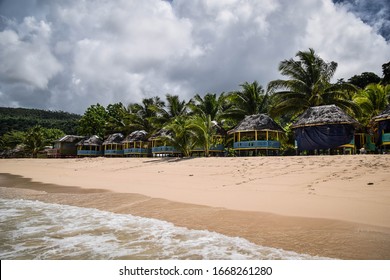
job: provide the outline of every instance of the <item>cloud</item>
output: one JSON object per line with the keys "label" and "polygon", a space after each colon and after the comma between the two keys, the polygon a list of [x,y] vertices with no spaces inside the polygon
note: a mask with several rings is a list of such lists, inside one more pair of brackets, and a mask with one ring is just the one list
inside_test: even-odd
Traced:
{"label": "cloud", "polygon": [[366,23],[371,26],[388,41],[390,40],[390,2],[387,0],[377,0],[373,1],[357,0],[332,0],[338,5],[342,6],[356,15]]}
{"label": "cloud", "polygon": [[[150,0],[44,1],[32,1],[25,5],[23,0],[5,0],[0,3],[0,60],[2,67],[0,71],[0,106],[13,106],[39,107],[83,113],[89,105],[99,103],[105,105],[116,102],[139,102],[144,97],[163,96],[167,93],[178,94],[187,100],[195,94],[236,90],[242,82],[257,80],[265,87],[269,81],[280,77],[277,69],[280,61],[293,57],[297,51],[312,47],[325,59],[339,62],[339,70],[336,78],[347,78],[365,71],[372,71],[381,76],[381,65],[390,59],[390,45],[379,35],[376,28],[364,23],[345,5],[334,5],[331,0],[296,1],[282,0],[235,0],[219,1],[215,0],[171,1]],[[45,100],[44,104],[36,100]]]}
{"label": "cloud", "polygon": [[32,17],[26,17],[20,25],[16,25],[13,21],[8,24],[15,29],[6,29],[0,32],[0,59],[1,63],[0,72],[0,79],[5,83],[23,83],[29,86],[33,86],[42,89],[47,88],[49,80],[62,69],[60,62],[53,56],[47,43],[50,36],[51,30],[50,25],[43,21],[38,21]]}

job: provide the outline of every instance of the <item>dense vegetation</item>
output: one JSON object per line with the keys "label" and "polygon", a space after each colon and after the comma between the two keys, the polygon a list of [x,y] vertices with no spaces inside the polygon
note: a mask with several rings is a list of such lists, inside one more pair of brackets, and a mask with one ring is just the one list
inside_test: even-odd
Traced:
{"label": "dense vegetation", "polygon": [[32,127],[37,125],[41,126],[45,128],[54,128],[59,129],[63,131],[68,134],[73,134],[77,133],[77,129],[78,121],[82,116],[65,112],[58,111],[60,112],[35,109],[15,108],[8,108],[0,107],[0,137],[6,133],[14,130],[17,131],[25,131]]}
{"label": "dense vegetation", "polygon": [[45,147],[52,145],[53,141],[66,134],[77,134],[78,123],[81,117],[80,115],[63,112],[57,112],[37,109],[11,108],[0,107],[0,153],[10,154],[14,155],[19,154],[21,157],[27,155],[36,157],[39,151]]}
{"label": "dense vegetation", "polygon": [[[287,135],[283,144],[284,149],[291,148],[293,138],[289,126],[303,111],[312,106],[335,104],[362,123],[366,131],[371,131],[372,125],[371,119],[386,107],[390,101],[390,62],[383,64],[383,78],[378,77],[375,73],[366,72],[352,77],[346,81],[342,79],[332,84],[332,79],[337,68],[337,62],[327,62],[317,55],[312,48],[307,51],[299,51],[294,58],[287,59],[279,63],[279,71],[286,79],[271,81],[266,89],[256,81],[251,83],[243,82],[239,91],[218,94],[208,93],[202,96],[198,94],[188,101],[181,100],[179,96],[167,94],[164,101],[159,97],[145,98],[139,103],[132,103],[126,106],[121,103],[110,104],[106,107],[99,104],[91,105],[81,117],[63,112],[51,112],[40,110],[14,109],[0,108],[1,134],[7,133],[0,139],[1,149],[8,148],[18,143],[23,143],[28,146],[29,138],[45,138],[45,141],[36,141],[35,148],[29,148],[30,154],[34,154],[47,142],[48,134],[42,128],[57,128],[68,134],[93,135],[104,137],[112,133],[120,132],[126,135],[135,130],[145,130],[150,136],[163,128],[170,132],[164,136],[167,141],[181,151],[183,155],[188,155],[194,146],[203,146],[207,156],[210,146],[215,142],[216,127],[228,130],[232,128],[247,115],[265,113],[273,117],[285,130]],[[29,132],[19,133],[29,128]],[[31,130],[34,126],[36,131]]]}

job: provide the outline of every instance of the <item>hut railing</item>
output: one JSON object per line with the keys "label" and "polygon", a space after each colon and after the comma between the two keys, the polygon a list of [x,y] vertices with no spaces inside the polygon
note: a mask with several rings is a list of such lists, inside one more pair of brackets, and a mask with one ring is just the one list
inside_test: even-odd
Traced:
{"label": "hut railing", "polygon": [[269,149],[267,148],[274,149],[279,149],[280,147],[280,143],[279,141],[269,140],[258,140],[256,141],[245,141],[235,142],[233,147],[235,148],[233,149],[257,149],[255,148],[262,149]]}
{"label": "hut railing", "polygon": [[124,154],[148,154],[150,150],[146,148],[127,148],[129,149],[124,149]]}
{"label": "hut railing", "polygon": [[390,133],[386,133],[382,134],[382,143],[385,144],[390,144]]}
{"label": "hut railing", "polygon": [[98,156],[103,155],[103,151],[89,150],[77,150],[77,155],[80,156]]}
{"label": "hut railing", "polygon": [[[210,148],[210,150],[211,152],[216,151],[223,151],[224,149],[224,145],[222,144],[215,144],[217,145],[212,145]],[[196,147],[192,150],[196,152],[197,151],[204,151],[204,148],[202,147]]]}
{"label": "hut railing", "polygon": [[106,155],[123,155],[124,151],[123,150],[119,150],[112,149],[108,150],[105,150],[104,153]]}
{"label": "hut railing", "polygon": [[156,147],[153,147],[152,149],[152,153],[179,153],[178,149],[177,151],[173,146],[160,146]]}

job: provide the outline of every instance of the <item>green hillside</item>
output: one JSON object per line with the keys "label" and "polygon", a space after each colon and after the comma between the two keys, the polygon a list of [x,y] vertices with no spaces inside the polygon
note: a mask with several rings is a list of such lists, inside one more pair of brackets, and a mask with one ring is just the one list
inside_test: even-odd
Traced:
{"label": "green hillside", "polygon": [[61,111],[52,111],[36,109],[14,108],[0,107],[0,136],[12,130],[25,131],[34,126],[39,125],[46,128],[54,128],[59,129],[68,134],[77,134],[76,130],[77,128],[78,120],[82,117],[79,115],[65,112]]}

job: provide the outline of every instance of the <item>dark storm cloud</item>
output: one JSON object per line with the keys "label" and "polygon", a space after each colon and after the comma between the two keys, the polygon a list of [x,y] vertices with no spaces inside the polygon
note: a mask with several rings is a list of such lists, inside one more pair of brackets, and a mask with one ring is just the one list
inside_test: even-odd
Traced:
{"label": "dark storm cloud", "polygon": [[390,59],[390,46],[377,32],[382,21],[365,24],[350,12],[351,7],[344,4],[335,6],[331,0],[227,0],[223,1],[197,0],[176,0],[172,1],[146,0],[45,1],[3,0],[0,5],[0,106],[17,106],[47,108],[81,113],[90,105],[98,102],[104,105],[116,102],[139,102],[142,98],[158,95],[162,97],[167,93],[176,94],[188,100],[195,93],[219,92],[237,90],[242,82],[257,80],[265,87],[269,81],[279,78],[278,65],[281,60],[293,57],[297,51],[313,47],[324,59],[337,61],[340,65],[335,78],[346,78],[364,71],[372,71],[380,75],[381,65]]}

